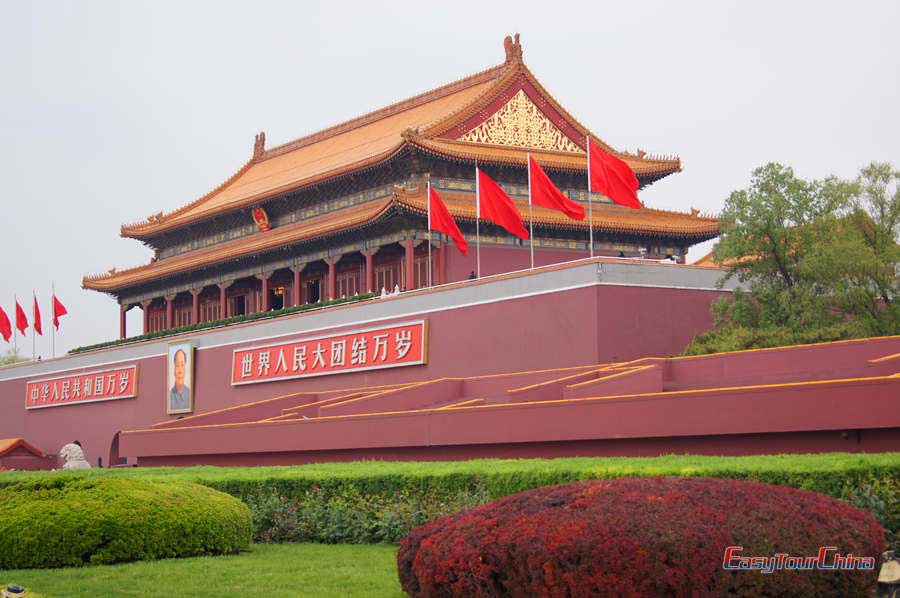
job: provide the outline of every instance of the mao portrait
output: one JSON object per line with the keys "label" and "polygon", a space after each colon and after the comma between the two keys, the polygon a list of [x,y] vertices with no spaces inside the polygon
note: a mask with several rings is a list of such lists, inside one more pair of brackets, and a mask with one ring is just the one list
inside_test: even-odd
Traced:
{"label": "mao portrait", "polygon": [[193,356],[194,358],[193,347],[189,340],[168,345],[167,408],[167,414],[190,413],[193,409],[193,373],[194,369]]}

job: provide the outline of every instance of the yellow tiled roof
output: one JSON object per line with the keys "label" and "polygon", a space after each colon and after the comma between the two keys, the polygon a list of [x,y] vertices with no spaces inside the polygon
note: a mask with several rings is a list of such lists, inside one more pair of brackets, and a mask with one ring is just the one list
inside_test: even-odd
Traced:
{"label": "yellow tiled roof", "polygon": [[22,438],[8,438],[4,439],[0,439],[0,456],[5,456],[20,446],[40,457],[45,457],[44,453],[33,446]]}
{"label": "yellow tiled roof", "polygon": [[[456,142],[438,138],[449,125],[475,114],[513,82],[524,77],[545,97],[546,102],[566,118],[579,133],[588,133],[587,129],[576,122],[546,91],[521,61],[521,54],[510,56],[508,51],[507,61],[503,64],[286,144],[259,152],[230,178],[206,195],[168,214],[157,214],[145,220],[120,227],[122,236],[144,239],[226,211],[252,206],[270,197],[329,179],[385,161],[409,143],[450,155],[522,163],[523,149]],[[594,136],[598,145],[626,160],[638,175],[659,177],[681,169],[678,159],[661,159],[618,152]],[[567,156],[548,156],[548,166],[554,166],[554,158],[561,168],[584,168],[584,152],[574,152]]]}
{"label": "yellow tiled roof", "polygon": [[[698,236],[709,237],[718,235],[718,220],[714,217],[703,216],[648,208],[635,209],[610,203],[594,203],[591,210],[592,214],[593,230],[600,231],[631,233],[651,233],[678,236]],[[439,194],[455,219],[475,220],[475,201],[474,194],[443,191]],[[581,221],[571,219],[561,212],[538,206],[532,206],[534,223],[538,225],[585,229],[589,227],[587,217]],[[397,201],[423,213],[427,211],[424,190],[417,193],[401,195]],[[513,198],[527,227],[529,212],[527,200]]]}
{"label": "yellow tiled roof", "polygon": [[119,271],[114,269],[106,273],[83,277],[83,288],[101,291],[112,291],[129,285],[164,276],[175,274],[240,256],[254,254],[294,242],[307,240],[339,230],[350,228],[375,220],[389,208],[392,202],[391,197],[385,199],[358,205],[252,235],[232,240],[143,265]]}

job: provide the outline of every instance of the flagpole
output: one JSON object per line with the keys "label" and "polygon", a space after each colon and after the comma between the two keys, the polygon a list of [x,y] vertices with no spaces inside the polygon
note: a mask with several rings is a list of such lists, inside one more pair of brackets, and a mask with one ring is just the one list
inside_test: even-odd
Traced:
{"label": "flagpole", "polygon": [[534,269],[534,248],[533,219],[532,195],[531,182],[531,170],[530,165],[531,161],[530,152],[527,152],[527,164],[528,186],[529,219],[530,221],[529,231],[530,243],[530,249],[531,269]]}
{"label": "flagpole", "polygon": [[[52,355],[51,353],[52,358],[55,358],[55,326],[51,326],[52,330],[51,331],[51,339]],[[55,283],[52,283],[51,287],[52,291],[52,302],[55,298]],[[55,305],[51,307],[51,311],[55,314]]]}
{"label": "flagpole", "polygon": [[475,176],[476,198],[476,241],[477,273],[476,277],[480,279],[480,196],[479,175],[479,171],[477,165],[477,158],[475,161],[475,170],[476,178]]}
{"label": "flagpole", "polygon": [[[15,322],[15,326],[13,331],[14,345],[14,355],[18,356],[17,351],[17,338],[16,331],[18,324],[18,312],[16,311],[14,320]],[[17,297],[14,292],[14,300],[16,307],[15,309],[18,309]]]}
{"label": "flagpole", "polygon": [[32,360],[35,361],[36,359],[36,350],[35,345],[36,341],[35,337],[36,331],[34,324],[36,320],[36,310],[35,312],[36,304],[36,294],[33,288],[33,292],[32,311],[33,311],[32,318],[32,337],[33,351]]}
{"label": "flagpole", "polygon": [[591,171],[590,148],[590,139],[589,135],[586,135],[587,163],[587,179],[588,201],[589,237],[590,253],[590,257],[594,258],[593,235],[592,204],[591,195]]}
{"label": "flagpole", "polygon": [[427,225],[428,229],[427,233],[428,239],[427,238],[428,248],[428,287],[432,287],[432,266],[431,243],[431,198],[430,173],[427,180],[427,188],[426,199],[428,208],[427,217]]}

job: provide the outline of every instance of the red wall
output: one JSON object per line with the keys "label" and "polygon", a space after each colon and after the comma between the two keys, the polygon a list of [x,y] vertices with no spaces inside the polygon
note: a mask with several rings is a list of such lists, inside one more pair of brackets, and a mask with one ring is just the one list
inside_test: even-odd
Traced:
{"label": "red wall", "polygon": [[[481,246],[481,277],[508,272],[528,269],[531,265],[529,248],[527,244],[520,247],[508,247],[489,245]],[[464,256],[453,246],[451,242],[447,248],[447,263],[448,275],[447,282],[456,282],[468,279],[471,272],[477,270],[477,252],[475,243],[470,242],[468,254]],[[563,250],[535,248],[535,267],[566,262],[589,257],[588,252],[583,250]]]}
{"label": "red wall", "polygon": [[900,451],[900,416],[894,408],[900,392],[900,379],[886,378],[794,386],[762,387],[595,399],[569,402],[540,402],[425,411],[387,412],[360,417],[297,421],[250,423],[240,428],[213,426],[125,434],[123,439],[136,454],[152,456],[156,464],[187,455],[202,455],[203,460],[218,453],[256,454],[257,464],[270,464],[269,454],[293,451],[298,463],[318,459],[317,451],[357,451],[357,460],[400,448],[463,447],[470,456],[494,456],[493,445],[519,446],[523,456],[546,456],[543,449],[569,442],[578,442],[583,455],[616,453],[615,441],[629,440],[640,453],[705,437],[734,436],[733,446],[714,443],[725,454],[770,453],[775,445],[791,452],[839,450]]}
{"label": "red wall", "polygon": [[[246,341],[233,345],[197,350],[195,362],[195,414],[302,391],[359,387],[438,378],[563,367],[615,360],[627,360],[650,355],[663,356],[679,353],[692,336],[711,325],[709,305],[721,292],[648,287],[591,286],[577,289],[394,319],[398,321],[425,318],[429,321],[429,363],[425,365],[232,387],[229,382],[232,350],[253,344],[258,325],[243,325]],[[139,359],[138,398],[24,411],[25,379],[0,382],[0,437],[22,437],[45,452],[56,453],[64,443],[80,440],[92,465],[100,455],[107,464],[112,440],[117,431],[140,428],[177,417],[166,415],[166,360],[162,356]],[[97,354],[105,362],[117,361],[116,349]],[[57,363],[62,370],[66,362],[64,358]],[[352,329],[358,326],[345,326],[333,330]],[[297,329],[303,328],[300,314]]]}

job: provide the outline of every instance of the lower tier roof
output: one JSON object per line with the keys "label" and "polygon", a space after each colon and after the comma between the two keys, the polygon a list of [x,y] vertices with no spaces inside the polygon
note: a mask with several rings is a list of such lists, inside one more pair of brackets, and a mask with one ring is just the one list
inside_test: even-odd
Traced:
{"label": "lower tier roof", "polygon": [[[395,211],[417,214],[423,218],[428,214],[424,185],[412,191],[397,187],[392,196],[343,209],[200,249],[124,270],[112,269],[104,274],[84,276],[82,288],[106,292],[115,292],[133,285],[219,263],[238,257],[249,256],[299,242],[309,241],[337,233],[349,231],[378,221]],[[594,203],[592,210],[593,229],[596,233],[662,236],[696,243],[718,236],[718,220],[712,217],[646,208],[634,209],[607,203]],[[533,206],[533,222],[537,227],[573,231],[587,231],[589,220],[575,221],[560,212],[537,206]],[[441,191],[441,196],[453,217],[460,222],[475,222],[475,203],[473,193]],[[513,199],[526,223],[529,212],[527,200]]]}

